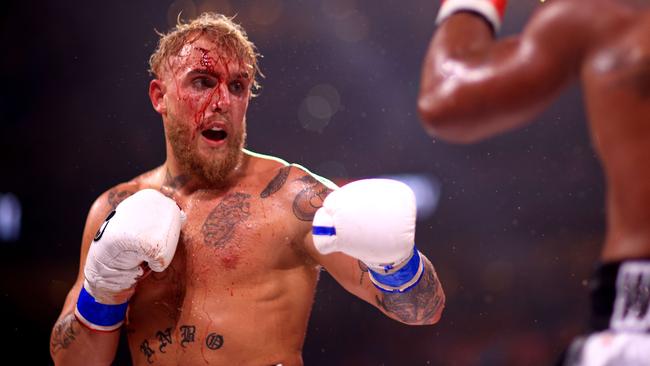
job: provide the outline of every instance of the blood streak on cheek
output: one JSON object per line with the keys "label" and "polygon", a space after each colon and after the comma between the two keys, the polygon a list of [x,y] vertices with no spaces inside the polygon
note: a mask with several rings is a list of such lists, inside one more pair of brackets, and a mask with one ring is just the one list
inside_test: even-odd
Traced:
{"label": "blood streak on cheek", "polygon": [[[222,81],[222,78],[219,78],[216,86],[211,90],[209,95],[207,99],[203,102],[203,105],[199,108],[195,114],[195,124],[198,126],[205,117],[205,113],[216,93],[220,92],[220,85]],[[215,66],[217,63],[214,59],[209,53],[210,51],[206,49],[200,47],[196,49],[198,49],[201,53],[200,65],[207,71],[214,74],[218,74],[215,71]],[[221,95],[218,95],[218,99],[215,102],[216,104],[221,97]],[[219,62],[222,60],[219,58]]]}

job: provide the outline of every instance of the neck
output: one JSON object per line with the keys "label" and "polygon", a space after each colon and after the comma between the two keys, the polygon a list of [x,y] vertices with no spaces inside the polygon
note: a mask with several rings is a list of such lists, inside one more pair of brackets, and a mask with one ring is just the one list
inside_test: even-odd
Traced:
{"label": "neck", "polygon": [[194,172],[187,166],[179,161],[170,149],[168,149],[166,160],[162,167],[162,174],[164,174],[162,186],[164,190],[171,191],[175,194],[179,193],[188,194],[192,193],[198,190],[220,190],[225,189],[233,185],[244,173],[250,156],[244,151],[239,162],[235,168],[230,171],[222,181],[216,182],[206,180],[203,176]]}

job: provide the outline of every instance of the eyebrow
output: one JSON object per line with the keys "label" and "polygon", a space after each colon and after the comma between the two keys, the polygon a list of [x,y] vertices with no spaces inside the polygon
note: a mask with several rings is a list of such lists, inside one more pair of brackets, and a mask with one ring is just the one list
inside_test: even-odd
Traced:
{"label": "eyebrow", "polygon": [[[222,74],[213,70],[205,68],[200,68],[196,69],[192,69],[188,74],[196,74],[209,75],[218,78],[223,75]],[[249,73],[245,72],[241,72],[233,74],[234,78],[237,79],[248,79],[250,78]]]}

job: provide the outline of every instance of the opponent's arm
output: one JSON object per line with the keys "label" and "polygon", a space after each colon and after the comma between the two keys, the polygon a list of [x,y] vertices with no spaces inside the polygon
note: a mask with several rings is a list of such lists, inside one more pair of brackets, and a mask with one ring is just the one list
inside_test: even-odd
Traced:
{"label": "opponent's arm", "polygon": [[521,35],[498,40],[493,35],[499,24],[500,7],[505,7],[505,0],[446,0],[442,5],[438,21],[439,27],[436,31],[429,46],[422,70],[418,108],[424,127],[431,135],[456,142],[473,142],[519,126],[529,121],[549,104],[559,91],[579,74],[582,61],[594,36],[590,24],[594,24],[593,10],[583,2],[555,0],[541,7],[533,16]]}
{"label": "opponent's arm", "polygon": [[323,205],[315,213],[312,232],[306,239],[311,254],[345,289],[378,308],[389,317],[407,324],[434,324],[440,319],[445,300],[445,296],[432,264],[421,252],[414,248],[415,210],[414,196],[408,187],[396,181],[380,180],[361,180],[333,190],[325,189],[317,199],[311,201],[313,207]]}
{"label": "opponent's arm", "polygon": [[145,190],[128,197],[137,190],[125,184],[100,196],[89,212],[83,235],[78,277],[67,297],[60,316],[53,328],[50,341],[50,353],[56,365],[110,365],[114,357],[119,338],[118,330],[123,323],[129,299],[135,290],[135,284],[143,274],[142,262],[147,262],[151,270],[162,271],[169,264],[174,253],[182,220],[182,212],[172,200],[153,190]]}

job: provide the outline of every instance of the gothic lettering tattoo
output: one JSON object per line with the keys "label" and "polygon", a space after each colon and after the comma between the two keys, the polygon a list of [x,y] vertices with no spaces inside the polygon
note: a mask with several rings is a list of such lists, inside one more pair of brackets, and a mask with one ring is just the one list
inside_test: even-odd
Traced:
{"label": "gothic lettering tattoo", "polygon": [[120,190],[114,189],[108,192],[108,202],[114,210],[124,199],[125,199],[134,193],[134,192],[127,190]]}
{"label": "gothic lettering tattoo", "polygon": [[210,333],[206,338],[206,345],[209,349],[214,350],[220,349],[223,345],[224,341],[223,336],[216,333]]}
{"label": "gothic lettering tattoo", "polygon": [[306,186],[298,193],[293,202],[292,208],[295,216],[302,221],[312,221],[316,211],[322,206],[324,200],[332,190],[326,187],[312,176],[307,175],[297,179]]}
{"label": "gothic lettering tattoo", "polygon": [[444,305],[440,285],[436,277],[432,266],[429,264],[425,266],[425,272],[422,278],[418,284],[407,292],[401,293],[383,293],[382,296],[376,296],[376,304],[388,312],[395,314],[397,318],[407,323],[417,323],[430,321],[438,312],[440,307]]}
{"label": "gothic lettering tattoo", "polygon": [[172,343],[171,328],[167,328],[164,332],[159,330],[156,334],[156,338],[157,337],[160,343],[159,350],[161,353],[165,353],[164,349],[167,345]]}
{"label": "gothic lettering tattoo", "polygon": [[80,326],[76,318],[73,313],[70,313],[57,322],[53,330],[50,347],[51,353],[55,354],[62,349],[67,349],[75,339],[80,329]]}
{"label": "gothic lettering tattoo", "polygon": [[181,337],[181,341],[180,343],[183,348],[187,347],[186,346],[186,343],[194,342],[195,340],[196,327],[192,325],[182,325],[180,328]]}
{"label": "gothic lettering tattoo", "polygon": [[206,219],[201,229],[205,244],[212,247],[219,248],[224,248],[232,238],[238,225],[247,220],[250,215],[250,195],[243,193],[230,193],[212,210]]}
{"label": "gothic lettering tattoo", "polygon": [[274,177],[260,194],[260,198],[267,198],[282,188],[285,183],[290,172],[291,166],[286,166],[281,168],[275,177]]}
{"label": "gothic lettering tattoo", "polygon": [[153,362],[151,358],[155,352],[149,345],[148,340],[144,340],[140,346],[140,351],[144,354],[147,359],[148,364],[154,363]]}

